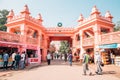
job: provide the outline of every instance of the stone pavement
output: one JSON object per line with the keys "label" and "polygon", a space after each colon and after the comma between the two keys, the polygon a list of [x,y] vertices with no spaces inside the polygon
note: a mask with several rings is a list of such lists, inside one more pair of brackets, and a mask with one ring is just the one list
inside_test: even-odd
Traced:
{"label": "stone pavement", "polygon": [[[103,75],[115,76],[116,77],[120,78],[120,66],[110,65],[104,65],[106,66],[102,67],[103,71]],[[94,70],[95,69],[95,65],[93,64],[91,64],[90,67],[91,68]]]}
{"label": "stone pavement", "polygon": [[[22,72],[28,70],[35,68],[40,66],[40,64],[33,64],[31,65],[26,67],[26,69],[22,70],[10,70],[8,67],[8,70],[2,71],[4,70],[0,68],[0,77],[8,76],[14,73]],[[1,80],[1,79],[0,78],[0,80]]]}
{"label": "stone pavement", "polygon": [[87,75],[85,76],[81,74],[83,73],[82,66],[78,63],[74,63],[73,66],[69,66],[68,63],[69,62],[57,61],[53,61],[51,65],[48,66],[47,63],[44,63],[40,66],[39,67],[26,70],[21,71],[17,71],[7,76],[4,76],[0,77],[0,80],[120,80],[120,77],[114,75],[119,74],[114,70],[118,70],[116,71],[120,72],[119,69],[120,71],[120,67],[116,67],[112,65],[113,66],[107,65],[104,67],[103,66],[104,73],[103,71],[103,75],[97,75],[93,72],[95,72],[95,65],[91,64],[93,65],[90,65],[90,68],[93,73],[93,75],[91,76]]}

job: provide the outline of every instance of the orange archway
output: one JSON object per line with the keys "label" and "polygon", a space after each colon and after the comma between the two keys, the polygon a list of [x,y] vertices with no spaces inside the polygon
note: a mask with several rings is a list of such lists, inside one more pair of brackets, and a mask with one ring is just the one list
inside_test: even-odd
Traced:
{"label": "orange archway", "polygon": [[[36,19],[30,16],[30,14],[29,9],[27,5],[25,5],[23,10],[20,13],[20,15],[15,15],[13,10],[12,9],[7,17],[7,25],[6,23],[8,33],[2,32],[0,32],[2,34],[0,35],[1,41],[6,40],[7,42],[16,43],[16,45],[20,44],[22,45],[20,49],[18,46],[19,51],[30,49],[31,49],[35,50],[39,60],[41,60],[41,56],[42,58],[42,60],[46,60],[46,56],[49,45],[49,43],[53,40],[65,40],[69,41],[71,45],[69,45],[73,48],[73,52],[77,50],[79,50],[80,54],[81,57],[85,49],[93,48],[94,51],[98,50],[99,47],[97,46],[104,44],[120,43],[120,39],[119,36],[120,32],[113,32],[114,26],[112,19],[113,18],[109,11],[107,12],[106,12],[105,16],[102,16],[96,6],[93,7],[91,12],[90,17],[89,17],[85,19],[82,14],[80,16],[78,20],[78,26],[72,27],[74,28],[60,27],[53,27],[47,28],[42,25],[42,17],[39,13]],[[4,37],[5,34],[8,37]],[[11,37],[15,37],[13,38],[11,40]],[[111,37],[114,37],[114,39],[112,38],[111,40]]]}

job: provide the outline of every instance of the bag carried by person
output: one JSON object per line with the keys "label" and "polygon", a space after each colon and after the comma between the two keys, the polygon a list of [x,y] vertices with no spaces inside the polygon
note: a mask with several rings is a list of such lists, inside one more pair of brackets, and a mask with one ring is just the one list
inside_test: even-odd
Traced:
{"label": "bag carried by person", "polygon": [[101,61],[101,66],[104,67],[104,63],[102,62]]}

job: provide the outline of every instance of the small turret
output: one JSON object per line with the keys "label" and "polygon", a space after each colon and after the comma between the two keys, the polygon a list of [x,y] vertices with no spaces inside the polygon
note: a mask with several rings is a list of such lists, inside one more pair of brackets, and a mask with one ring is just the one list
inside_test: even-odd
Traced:
{"label": "small turret", "polygon": [[29,15],[30,14],[29,9],[27,5],[25,5],[23,10],[21,12],[22,15]]}
{"label": "small turret", "polygon": [[7,21],[9,21],[13,18],[14,14],[14,12],[15,11],[11,10],[8,15],[7,17]]}
{"label": "small turret", "polygon": [[36,19],[41,22],[43,22],[41,14],[40,13],[38,14]]}
{"label": "small turret", "polygon": [[109,11],[107,11],[105,15],[105,17],[109,19],[111,22],[113,17],[112,15],[111,15]]}
{"label": "small turret", "polygon": [[98,16],[100,13],[96,6],[95,5],[92,9],[91,15],[97,14]]}
{"label": "small turret", "polygon": [[84,19],[83,15],[81,13],[78,20],[78,22],[82,22]]}

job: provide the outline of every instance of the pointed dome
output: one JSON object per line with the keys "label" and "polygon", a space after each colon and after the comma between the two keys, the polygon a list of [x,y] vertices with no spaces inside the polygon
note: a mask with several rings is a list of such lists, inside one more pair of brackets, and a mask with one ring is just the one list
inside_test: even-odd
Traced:
{"label": "pointed dome", "polygon": [[105,15],[105,17],[109,18],[113,18],[113,17],[108,10]]}
{"label": "pointed dome", "polygon": [[15,11],[11,10],[8,15],[7,17],[13,17],[14,16],[14,12]]}
{"label": "pointed dome", "polygon": [[42,18],[41,14],[40,13],[38,14],[36,19],[39,19],[37,20],[43,21]]}
{"label": "pointed dome", "polygon": [[80,14],[78,21],[78,22],[83,21],[84,18],[82,14]]}
{"label": "pointed dome", "polygon": [[96,6],[95,5],[92,9],[91,15],[96,14],[100,14],[100,13]]}
{"label": "pointed dome", "polygon": [[23,13],[30,14],[29,9],[27,5],[25,5],[23,10],[20,12]]}

